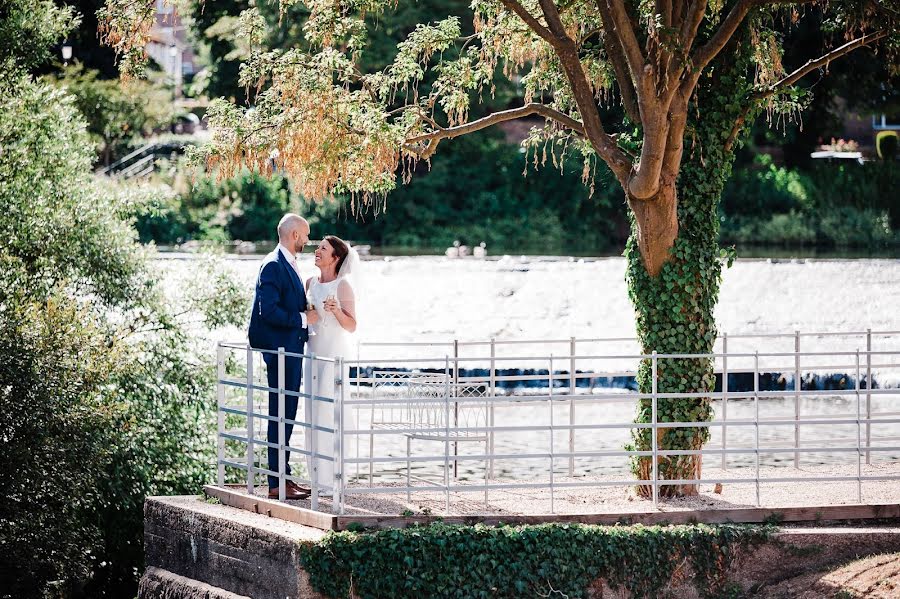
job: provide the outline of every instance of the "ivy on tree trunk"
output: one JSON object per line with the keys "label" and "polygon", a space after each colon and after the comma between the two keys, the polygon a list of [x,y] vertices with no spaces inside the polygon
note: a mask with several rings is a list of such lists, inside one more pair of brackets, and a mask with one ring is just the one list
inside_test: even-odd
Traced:
{"label": "ivy on tree trunk", "polygon": [[[731,172],[734,157],[733,148],[722,131],[739,116],[741,108],[738,99],[746,94],[747,83],[743,75],[749,63],[749,44],[737,42],[728,64],[716,65],[717,76],[708,79],[701,85],[689,111],[688,138],[677,184],[671,191],[677,198],[678,236],[657,277],[649,274],[637,245],[638,231],[632,218],[632,234],[625,250],[629,296],[636,310],[638,339],[643,354],[712,354],[717,335],[714,311],[718,300],[723,263],[730,260],[731,253],[719,247],[718,202]],[[711,394],[715,388],[714,360],[695,358],[657,358],[657,393]],[[709,397],[657,399],[657,418],[659,422],[708,422],[714,415]],[[674,427],[657,429],[658,450],[700,450],[709,438],[709,427]],[[660,480],[700,480],[702,456],[698,455],[660,456],[656,473]],[[640,362],[637,380],[640,394],[652,393],[652,359],[645,359]],[[633,429],[631,450],[652,451],[652,429]],[[697,484],[660,485],[659,496],[693,495],[697,493]],[[632,470],[641,480],[652,478],[652,457],[633,457]],[[640,399],[635,423],[650,423],[652,416],[652,399]],[[648,497],[652,492],[652,486],[640,485],[639,492]]]}

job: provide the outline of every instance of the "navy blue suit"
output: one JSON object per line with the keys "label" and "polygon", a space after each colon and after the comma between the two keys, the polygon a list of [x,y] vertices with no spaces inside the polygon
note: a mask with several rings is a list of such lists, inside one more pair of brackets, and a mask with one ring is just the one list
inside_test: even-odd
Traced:
{"label": "navy blue suit", "polygon": [[[276,350],[283,347],[286,352],[303,353],[305,344],[308,339],[308,330],[302,326],[301,313],[307,309],[307,301],[303,283],[291,264],[281,251],[277,248],[264,259],[258,275],[248,333],[250,346],[257,349]],[[285,357],[285,391],[299,392],[301,380],[301,358]],[[278,388],[278,355],[266,353],[263,358],[267,366],[268,387]],[[291,420],[296,418],[299,397],[285,395],[285,418]],[[278,444],[278,423],[269,420],[267,431],[268,443]],[[269,392],[269,416],[278,417],[278,392]],[[278,450],[270,447],[268,451],[268,466],[271,471],[278,472]],[[293,425],[285,423],[285,443],[289,443]],[[269,488],[277,488],[278,478],[268,476]],[[286,465],[291,454],[286,451],[285,461]],[[287,475],[291,473],[289,463],[286,468]]]}

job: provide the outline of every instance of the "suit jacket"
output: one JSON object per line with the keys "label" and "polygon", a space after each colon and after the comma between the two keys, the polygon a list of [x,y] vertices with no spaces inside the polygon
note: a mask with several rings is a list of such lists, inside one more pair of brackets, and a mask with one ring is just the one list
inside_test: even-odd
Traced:
{"label": "suit jacket", "polygon": [[302,353],[304,344],[308,339],[308,330],[303,328],[300,313],[307,309],[307,301],[303,283],[286,257],[277,248],[264,259],[258,275],[248,333],[250,346],[255,348],[273,350],[284,347],[286,351]]}

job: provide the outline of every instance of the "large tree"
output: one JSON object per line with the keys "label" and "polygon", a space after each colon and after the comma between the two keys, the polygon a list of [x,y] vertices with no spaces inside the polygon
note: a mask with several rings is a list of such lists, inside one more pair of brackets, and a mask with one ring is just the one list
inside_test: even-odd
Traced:
{"label": "large tree", "polygon": [[[226,176],[246,166],[268,173],[274,166],[289,174],[304,195],[319,199],[346,192],[362,203],[374,201],[408,176],[416,162],[431,159],[441,142],[509,120],[537,115],[545,120],[526,142],[537,164],[574,158],[583,162],[586,181],[593,178],[597,164],[605,164],[624,190],[633,219],[632,234],[626,250],[630,295],[636,309],[638,335],[645,353],[711,353],[716,336],[713,312],[718,296],[723,254],[718,246],[716,207],[742,132],[760,113],[791,115],[804,108],[803,78],[858,48],[881,46],[875,60],[890,60],[900,41],[897,27],[900,4],[897,0],[472,0],[473,33],[464,36],[458,16],[419,25],[398,48],[392,64],[374,73],[361,67],[367,47],[365,19],[375,13],[387,23],[397,0],[308,0],[304,48],[252,51],[241,67],[241,80],[252,92],[252,110],[224,101],[209,110],[215,137],[204,156]],[[692,398],[659,401],[659,420],[673,422],[704,422],[712,416],[707,394],[715,386],[711,359],[660,359],[658,391],[693,394]],[[708,429],[675,427],[658,431],[660,448],[689,451],[658,460],[659,475],[668,480],[699,478],[700,458],[688,452],[703,447]],[[153,1],[142,14],[131,0],[113,0],[107,15],[107,38],[127,57],[133,57],[142,42],[138,22],[152,13]],[[817,19],[830,41],[819,53],[793,65],[782,64],[783,41],[802,19]],[[469,120],[470,105],[488,95],[502,77],[522,87],[522,105]],[[242,14],[243,38],[252,46],[264,40],[265,22],[253,7]],[[650,360],[642,361],[638,383],[645,394],[651,390]],[[645,451],[652,445],[649,431],[635,431],[633,448]],[[696,486],[676,483],[662,488],[663,494],[692,493]],[[609,103],[621,103],[625,117],[614,123],[607,118]],[[650,458],[634,459],[635,473],[647,478],[651,469]],[[638,421],[650,419],[650,401],[641,401]],[[283,8],[297,2],[281,0]]]}

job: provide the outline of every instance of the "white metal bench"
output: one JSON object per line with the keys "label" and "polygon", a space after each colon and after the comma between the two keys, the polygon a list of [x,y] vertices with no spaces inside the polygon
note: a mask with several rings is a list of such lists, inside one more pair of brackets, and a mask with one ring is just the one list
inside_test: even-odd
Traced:
{"label": "white metal bench", "polygon": [[[407,440],[407,458],[410,457],[412,439],[452,443],[454,456],[459,442],[484,442],[487,455],[489,438],[487,431],[489,410],[487,402],[469,401],[473,398],[486,397],[490,394],[488,385],[483,383],[455,381],[451,375],[444,373],[373,371],[373,401],[371,405],[370,422],[371,430],[400,430]],[[369,455],[373,457],[374,445],[374,435],[370,435]],[[390,399],[404,399],[403,403],[380,403]],[[373,465],[370,461],[369,483],[371,487],[373,474]],[[410,477],[410,462],[407,460],[407,482]],[[483,430],[466,430],[477,427]],[[454,459],[454,474],[457,464]]]}

